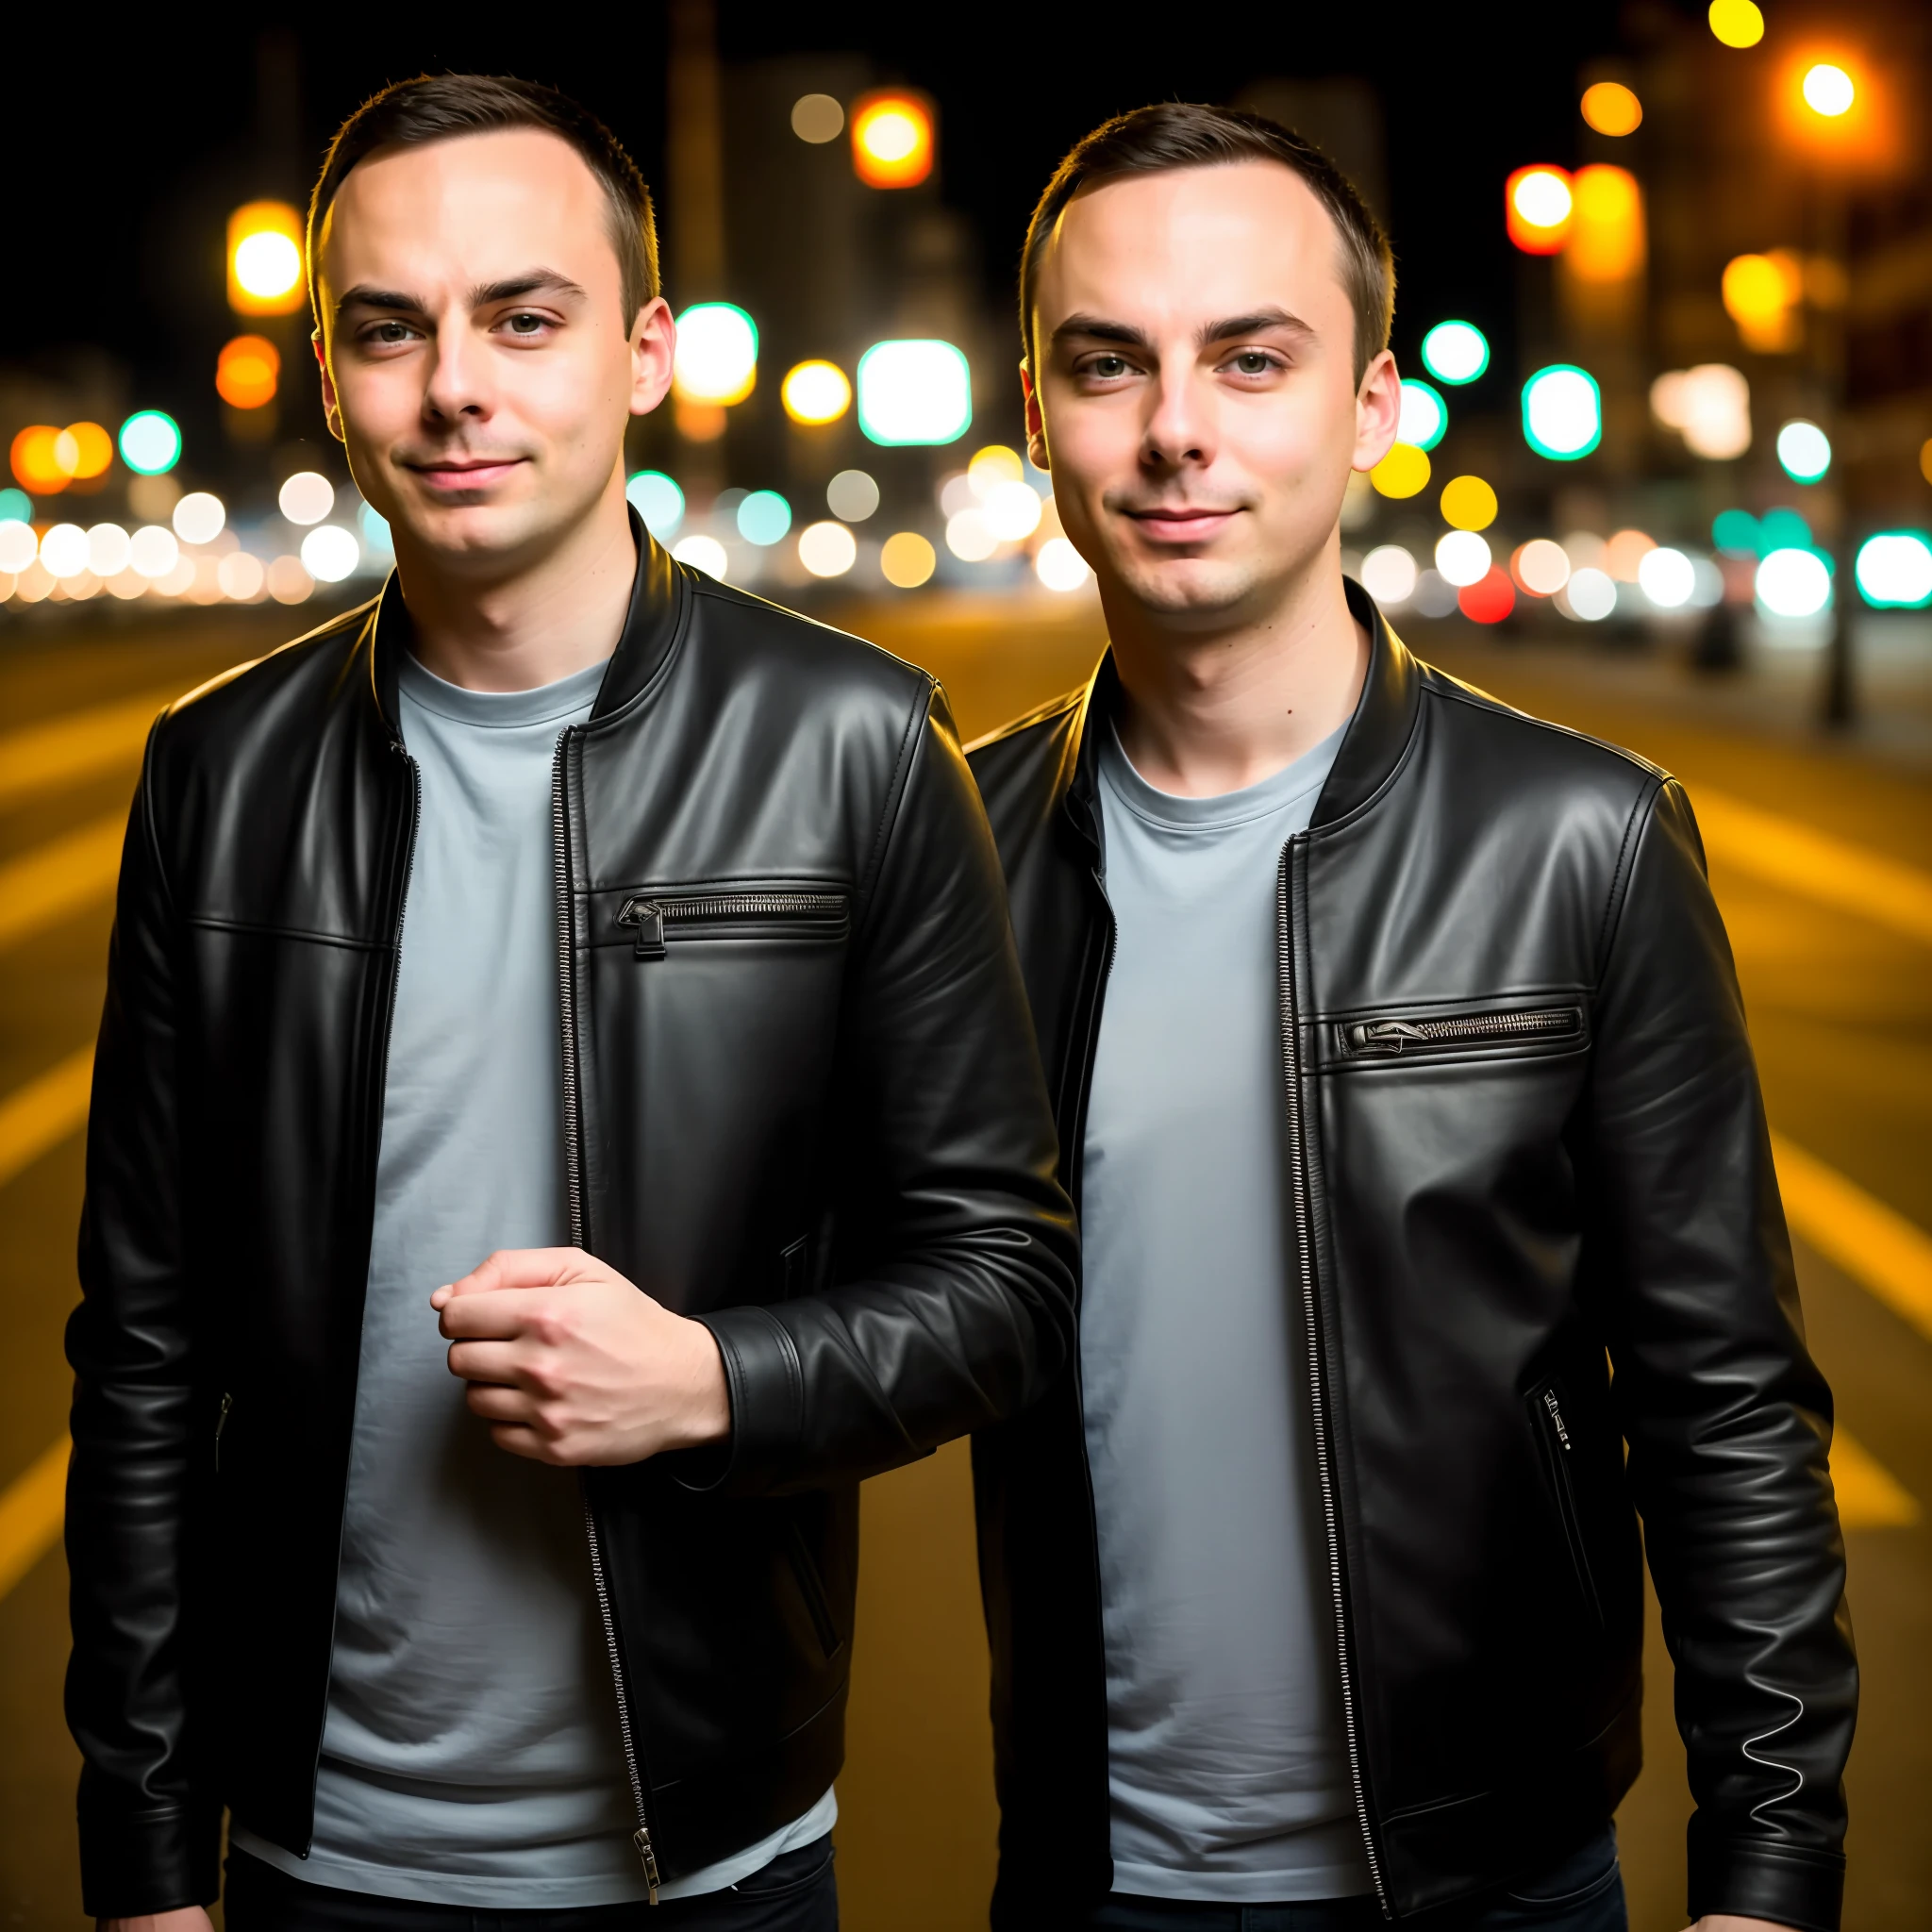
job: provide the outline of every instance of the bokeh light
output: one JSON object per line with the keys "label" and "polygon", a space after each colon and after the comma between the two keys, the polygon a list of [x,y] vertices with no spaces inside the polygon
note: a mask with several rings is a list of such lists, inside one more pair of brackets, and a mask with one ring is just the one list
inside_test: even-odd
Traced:
{"label": "bokeh light", "polygon": [[1092,572],[1071,541],[1062,535],[1043,542],[1034,561],[1035,574],[1041,583],[1050,591],[1066,594],[1078,590],[1092,579]]}
{"label": "bokeh light", "polygon": [[1515,606],[1515,589],[1507,572],[1493,564],[1474,584],[1460,587],[1457,604],[1464,616],[1476,623],[1487,625],[1499,623],[1510,615]]}
{"label": "bokeh light", "polygon": [[1574,178],[1574,214],[1564,253],[1567,271],[1583,283],[1616,284],[1629,279],[1643,268],[1647,246],[1643,193],[1634,175],[1621,167],[1597,162],[1580,169]]}
{"label": "bokeh light", "polygon": [[727,302],[709,302],[691,306],[676,320],[676,341],[674,360],[674,390],[680,401],[723,408],[738,403],[750,394],[755,387],[758,348],[758,329],[748,312]]}
{"label": "bokeh light", "polygon": [[1415,558],[1406,547],[1394,542],[1371,548],[1363,559],[1359,578],[1363,588],[1380,607],[1395,608],[1407,604],[1414,594],[1419,575]]}
{"label": "bokeh light", "polygon": [[1525,542],[1513,554],[1510,566],[1513,578],[1526,592],[1543,597],[1552,597],[1564,589],[1572,574],[1570,558],[1561,545],[1546,537]]}
{"label": "bokeh light", "polygon": [[1496,492],[1486,480],[1472,474],[1454,477],[1444,488],[1439,500],[1443,520],[1457,529],[1478,531],[1488,528],[1495,520],[1499,508]]}
{"label": "bokeh light", "polygon": [[70,477],[77,481],[90,481],[105,474],[112,461],[114,451],[113,440],[101,425],[88,420],[68,425],[57,437],[54,447],[55,458]]}
{"label": "bokeh light", "polygon": [[1439,445],[1449,425],[1445,400],[1430,384],[1412,378],[1402,380],[1398,441],[1426,452]]}
{"label": "bokeh light", "polygon": [[924,182],[932,172],[934,154],[933,112],[924,98],[909,91],[894,89],[869,93],[854,103],[851,117],[853,162],[858,177],[871,187],[885,189],[908,188]]}
{"label": "bokeh light", "polygon": [[1760,608],[1774,617],[1799,619],[1817,615],[1829,606],[1831,594],[1831,575],[1824,559],[1812,550],[1789,547],[1774,550],[1760,561],[1755,578],[1755,592]]}
{"label": "bokeh light", "polygon": [[804,142],[817,145],[834,142],[843,130],[845,120],[843,107],[834,96],[814,92],[803,95],[795,101],[791,111],[791,125],[795,135]]}
{"label": "bokeh light", "polygon": [[1432,472],[1427,455],[1412,445],[1397,442],[1369,473],[1371,483],[1378,494],[1398,500],[1414,496],[1427,486]]}
{"label": "bokeh light", "polygon": [[740,535],[747,541],[758,547],[768,547],[780,542],[791,527],[792,516],[791,505],[781,493],[770,489],[749,492],[737,507],[736,523]]}
{"label": "bokeh light", "polygon": [[1721,298],[1745,346],[1758,353],[1782,353],[1796,348],[1802,333],[1803,266],[1791,251],[1780,249],[1765,254],[1743,254],[1729,260],[1721,276]]}
{"label": "bokeh light", "polygon": [[315,588],[315,581],[297,556],[284,554],[274,559],[267,568],[266,587],[271,597],[284,606],[298,604],[308,599]]}
{"label": "bokeh light", "polygon": [[1459,589],[1479,582],[1490,571],[1492,560],[1490,545],[1482,536],[1473,531],[1451,530],[1437,541],[1434,557],[1435,568],[1446,582]]}
{"label": "bokeh light", "polygon": [[1568,614],[1587,623],[1595,623],[1608,617],[1616,608],[1617,594],[1615,581],[1602,570],[1587,566],[1574,571],[1558,600],[1558,607]]}
{"label": "bokeh light", "polygon": [[1436,379],[1454,386],[1474,382],[1486,372],[1490,361],[1490,348],[1486,336],[1473,324],[1452,319],[1435,325],[1424,336],[1420,349],[1424,365]]}
{"label": "bokeh light", "polygon": [[259,335],[244,335],[230,340],[218,354],[215,387],[222,399],[231,407],[243,411],[263,407],[275,398],[279,379],[280,357],[274,344]]}
{"label": "bokeh light", "polygon": [[824,359],[810,359],[798,363],[788,373],[781,387],[781,403],[791,420],[803,425],[815,426],[836,422],[845,414],[852,401],[852,386],[841,368]]}
{"label": "bokeh light", "polygon": [[32,514],[32,501],[24,491],[12,486],[0,487],[0,521],[30,522]]}
{"label": "bokeh light", "polygon": [[880,491],[876,482],[865,470],[846,469],[836,474],[827,484],[825,493],[827,507],[835,517],[848,524],[865,521],[877,511],[880,501]]}
{"label": "bokeh light", "polygon": [[858,363],[858,414],[862,433],[879,445],[942,445],[958,440],[972,425],[971,374],[966,357],[957,346],[939,339],[884,341],[868,349]]}
{"label": "bokeh light", "polygon": [[842,524],[832,521],[821,521],[808,525],[800,534],[797,548],[798,560],[808,572],[820,578],[831,578],[844,575],[852,569],[857,559],[858,546],[852,532]]}
{"label": "bokeh light", "polygon": [[17,575],[26,570],[38,556],[39,541],[27,521],[16,518],[0,519],[0,571]]}
{"label": "bokeh light", "polygon": [[266,569],[261,560],[245,551],[236,550],[222,556],[217,566],[217,581],[223,594],[234,602],[253,602],[266,595]]}
{"label": "bokeh light", "polygon": [[1626,527],[1614,533],[1601,551],[1601,566],[1616,582],[1638,583],[1643,558],[1657,548],[1656,541],[1644,531],[1634,527]]}
{"label": "bokeh light", "polygon": [[945,540],[948,549],[964,562],[980,562],[991,558],[998,547],[999,540],[991,529],[977,505],[959,509],[948,519],[945,529]]}
{"label": "bokeh light", "polygon": [[75,578],[89,568],[90,548],[87,532],[79,525],[70,523],[58,523],[49,527],[42,536],[39,548],[39,560],[57,581]]}
{"label": "bokeh light", "polygon": [[994,444],[981,448],[969,461],[966,475],[974,499],[981,500],[991,491],[1003,484],[1021,480],[1024,475],[1024,465],[1018,452],[1006,445]]}
{"label": "bokeh light", "polygon": [[934,574],[937,562],[937,551],[928,540],[916,532],[901,531],[889,537],[882,547],[880,558],[881,572],[889,583],[899,589],[915,589],[926,583]]}
{"label": "bokeh light", "polygon": [[55,449],[61,433],[55,425],[30,425],[17,432],[11,441],[9,455],[11,472],[22,488],[35,495],[56,494],[66,490],[72,482],[72,473],[59,462]]}
{"label": "bokeh light", "polygon": [[987,491],[978,507],[989,531],[1001,542],[1019,542],[1031,535],[1041,523],[1042,508],[1041,498],[1025,481],[1008,481],[996,484]]}
{"label": "bokeh light", "polygon": [[167,577],[175,568],[180,558],[179,544],[173,531],[158,525],[147,525],[137,529],[131,537],[129,562],[133,570],[148,580],[158,580]]}
{"label": "bokeh light", "polygon": [[286,520],[301,527],[321,523],[334,507],[335,490],[329,479],[318,472],[306,471],[293,474],[283,483],[278,493],[278,508]]}
{"label": "bokeh light", "polygon": [[1749,448],[1752,439],[1748,382],[1741,373],[1729,365],[1713,363],[1662,373],[1653,382],[1650,393],[1652,413],[1660,424],[1678,432],[1691,454],[1715,461],[1734,458]]}
{"label": "bokeh light", "polygon": [[103,580],[112,578],[128,568],[131,558],[131,537],[121,525],[104,521],[88,529],[88,569]]}
{"label": "bokeh light", "polygon": [[339,525],[322,525],[310,530],[300,546],[300,559],[304,566],[319,583],[340,583],[352,575],[360,563],[360,546],[353,532]]}
{"label": "bokeh light", "polygon": [[1932,605],[1932,541],[1923,530],[1903,530],[1874,534],[1861,545],[1855,562],[1855,577],[1864,601],[1875,607],[1919,608]]}
{"label": "bokeh light", "polygon": [[239,208],[230,215],[227,226],[227,286],[229,306],[240,314],[273,315],[292,313],[306,303],[303,217],[292,206],[277,201],[257,201]]}
{"label": "bokeh light", "polygon": [[1754,0],[1711,0],[1707,16],[1711,32],[1724,44],[1737,49],[1750,48],[1763,39],[1765,27],[1762,12]]}
{"label": "bokeh light", "polygon": [[213,541],[225,524],[225,508],[219,497],[210,492],[190,492],[177,502],[172,515],[173,529],[181,541],[191,544],[204,544]]}
{"label": "bokeh light", "polygon": [[653,537],[661,542],[671,541],[685,516],[686,501],[683,491],[674,478],[661,471],[644,470],[634,474],[629,479],[625,491],[626,499],[637,512]]}
{"label": "bokeh light", "polygon": [[1834,119],[1848,113],[1856,99],[1856,88],[1851,76],[1843,68],[1832,63],[1821,62],[1810,67],[1802,78],[1801,91],[1807,105],[1821,116]]}
{"label": "bokeh light", "polygon": [[1612,137],[1624,137],[1635,131],[1643,119],[1641,100],[1632,90],[1617,81],[1599,81],[1587,89],[1581,97],[1580,109],[1586,124],[1598,133]]}
{"label": "bokeh light", "polygon": [[141,475],[160,475],[174,469],[182,452],[182,435],[175,419],[159,409],[145,409],[130,415],[121,426],[119,444],[123,460],[130,470]]}
{"label": "bokeh light", "polygon": [[1601,395],[1597,382],[1589,373],[1574,365],[1557,364],[1541,369],[1525,383],[1521,396],[1524,439],[1536,453],[1553,460],[1574,460],[1589,455],[1600,443],[1602,427]]}
{"label": "bokeh light", "polygon": [[1691,558],[1675,547],[1658,546],[1648,551],[1639,561],[1637,580],[1640,588],[1653,606],[1665,610],[1678,609],[1689,604],[1696,585],[1696,575]]}
{"label": "bokeh light", "polygon": [[1561,168],[1541,164],[1516,169],[1506,181],[1506,224],[1509,241],[1525,253],[1552,256],[1560,251],[1568,235],[1574,205],[1569,174]]}
{"label": "bokeh light", "polygon": [[721,581],[726,578],[729,561],[728,555],[723,543],[708,534],[695,532],[683,537],[673,548],[672,555],[677,561]]}
{"label": "bokeh light", "polygon": [[1788,476],[1802,484],[1815,484],[1828,473],[1832,459],[1831,443],[1824,431],[1817,425],[1803,419],[1793,419],[1780,427],[1775,445],[1777,458]]}

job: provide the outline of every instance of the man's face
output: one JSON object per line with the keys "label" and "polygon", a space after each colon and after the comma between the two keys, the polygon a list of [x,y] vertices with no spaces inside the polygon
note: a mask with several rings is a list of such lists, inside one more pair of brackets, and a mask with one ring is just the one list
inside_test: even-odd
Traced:
{"label": "man's face", "polygon": [[1311,191],[1284,164],[1257,161],[1110,178],[1074,194],[1057,225],[1042,260],[1034,310],[1036,356],[1027,416],[1035,461],[1051,469],[1061,523],[1110,596],[1124,595],[1173,625],[1210,626],[1266,615],[1333,541],[1350,470],[1371,468],[1392,442],[1399,417],[1399,382],[1386,352],[1357,385],[1352,369],[1354,320],[1334,223]]}
{"label": "man's face", "polygon": [[537,558],[583,523],[605,491],[622,489],[622,443],[628,418],[656,407],[669,386],[673,328],[662,302],[625,318],[607,197],[592,172],[567,142],[543,131],[519,128],[375,152],[345,176],[326,219],[320,247],[325,400],[359,489],[394,527],[399,546],[434,555],[444,569],[489,575]]}

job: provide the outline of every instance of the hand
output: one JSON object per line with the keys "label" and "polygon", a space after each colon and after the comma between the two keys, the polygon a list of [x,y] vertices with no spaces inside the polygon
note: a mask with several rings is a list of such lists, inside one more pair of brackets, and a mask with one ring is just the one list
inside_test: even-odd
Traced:
{"label": "hand", "polygon": [[114,1918],[103,1918],[96,1921],[97,1932],[212,1932],[211,1921],[206,1910],[199,1907],[187,1907],[158,1913]]}
{"label": "hand", "polygon": [[673,1313],[602,1262],[575,1248],[497,1251],[462,1280],[438,1288],[430,1303],[440,1312],[450,1371],[468,1384],[467,1406],[490,1424],[495,1444],[513,1454],[554,1465],[620,1465],[637,1462],[662,1452],[721,1441],[730,1434],[729,1402],[723,1362],[714,1338],[703,1324]]}

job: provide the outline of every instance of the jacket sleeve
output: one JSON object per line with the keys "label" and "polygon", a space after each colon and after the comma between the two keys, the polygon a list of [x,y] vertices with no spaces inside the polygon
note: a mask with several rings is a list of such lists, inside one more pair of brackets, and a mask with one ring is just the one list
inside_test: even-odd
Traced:
{"label": "jacket sleeve", "polygon": [[188,1695],[185,1585],[192,1487],[193,1407],[178,1163],[176,1033],[170,910],[151,805],[156,737],[152,736],[124,848],[105,1005],[93,1072],[78,1258],[82,1300],[67,1326],[67,1353],[75,1375],[66,1517],[74,1645],[66,1683],[66,1716],[83,1759],[78,1803],[84,1909],[92,1916],[130,1916],[209,1902],[218,1894],[219,1808],[195,1790]]}
{"label": "jacket sleeve", "polygon": [[1760,1092],[1729,946],[1706,878],[1703,851],[1684,791],[1667,780],[1633,826],[1634,858],[1599,990],[1591,1127],[1609,1267],[1608,1326],[1632,1484],[1675,1671],[1676,1707],[1696,1807],[1689,1834],[1689,1913],[1734,1912],[1815,1932],[1834,1932],[1839,1922],[1846,1815],[1841,1778],[1857,1714],[1857,1673],[1844,1595],[1844,1556],[1828,1468],[1832,1396],[1807,1352]]}
{"label": "jacket sleeve", "polygon": [[733,1491],[779,1491],[863,1476],[916,1458],[948,1440],[1011,1415],[1035,1399],[1065,1364],[1072,1342],[1076,1249],[1071,1208],[1056,1178],[1057,1142],[991,836],[942,696],[933,690],[910,721],[870,887],[861,884],[841,1045],[845,1145],[835,1273],[826,1290],[770,1307],[737,1307],[706,1316],[726,1365],[734,1430],[719,1483]]}

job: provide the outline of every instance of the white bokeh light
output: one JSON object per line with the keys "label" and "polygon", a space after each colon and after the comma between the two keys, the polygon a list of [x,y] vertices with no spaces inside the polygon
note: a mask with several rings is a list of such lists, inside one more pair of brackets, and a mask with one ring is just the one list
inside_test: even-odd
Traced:
{"label": "white bokeh light", "polygon": [[1041,584],[1048,590],[1062,593],[1074,591],[1092,579],[1092,573],[1070,541],[1064,537],[1054,537],[1043,542],[1034,561],[1035,573]]}
{"label": "white bokeh light", "polygon": [[838,522],[821,521],[808,525],[800,535],[798,541],[798,558],[805,569],[817,577],[829,578],[844,575],[852,569],[857,559],[857,541],[849,528]]}
{"label": "white bokeh light", "polygon": [[1691,559],[1682,551],[1670,547],[1657,547],[1645,553],[1638,563],[1637,581],[1648,601],[1658,609],[1672,610],[1681,608],[1689,603],[1696,587],[1696,574]]}
{"label": "white bokeh light", "polygon": [[360,563],[360,547],[354,534],[339,525],[324,525],[309,531],[300,547],[300,559],[312,577],[322,584],[341,582],[352,575]]}
{"label": "white bokeh light", "polygon": [[278,506],[286,521],[300,527],[320,524],[334,508],[335,491],[328,478],[317,472],[304,471],[291,475],[282,485],[278,493]]}
{"label": "white bokeh light", "polygon": [[1481,581],[1489,572],[1492,559],[1490,544],[1478,532],[1453,529],[1440,539],[1435,549],[1435,568],[1446,582],[1458,588],[1466,588]]}
{"label": "white bokeh light", "polygon": [[1831,575],[1823,558],[1811,551],[1792,547],[1774,550],[1762,559],[1755,575],[1756,598],[1764,610],[1774,617],[1795,619],[1817,615],[1830,604]]}
{"label": "white bokeh light", "polygon": [[1359,580],[1363,588],[1378,605],[1391,608],[1406,605],[1415,593],[1419,567],[1410,552],[1401,544],[1388,543],[1370,550],[1363,559]]}

